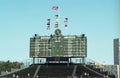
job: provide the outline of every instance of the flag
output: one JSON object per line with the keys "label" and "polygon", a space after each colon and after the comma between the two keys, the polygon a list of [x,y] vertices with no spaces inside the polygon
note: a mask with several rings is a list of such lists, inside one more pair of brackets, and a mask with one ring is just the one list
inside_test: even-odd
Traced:
{"label": "flag", "polygon": [[50,30],[50,26],[48,24],[47,30]]}
{"label": "flag", "polygon": [[58,6],[54,6],[53,5],[52,10],[58,10]]}
{"label": "flag", "polygon": [[68,29],[68,25],[66,23],[65,28]]}
{"label": "flag", "polygon": [[49,19],[46,20],[49,21],[50,21],[50,17]]}
{"label": "flag", "polygon": [[65,18],[66,21],[68,21],[68,18]]}
{"label": "flag", "polygon": [[47,25],[50,25],[50,22],[48,22]]}
{"label": "flag", "polygon": [[59,24],[59,16],[57,15],[55,15],[56,19],[55,20],[55,28],[58,28]]}
{"label": "flag", "polygon": [[65,26],[66,27],[68,27],[67,23]]}
{"label": "flag", "polygon": [[56,20],[55,21],[57,22],[55,22],[58,26],[59,20],[59,19],[58,15],[54,15],[56,16]]}
{"label": "flag", "polygon": [[56,19],[60,18],[59,17],[59,15],[55,15]]}
{"label": "flag", "polygon": [[65,22],[64,20],[65,24],[65,28],[68,28],[68,18],[65,18]]}
{"label": "flag", "polygon": [[50,30],[50,19],[47,19],[48,23],[47,24],[47,30]]}
{"label": "flag", "polygon": [[50,25],[50,19],[47,19],[48,22],[47,25]]}
{"label": "flag", "polygon": [[58,24],[55,24],[55,28],[58,28]]}

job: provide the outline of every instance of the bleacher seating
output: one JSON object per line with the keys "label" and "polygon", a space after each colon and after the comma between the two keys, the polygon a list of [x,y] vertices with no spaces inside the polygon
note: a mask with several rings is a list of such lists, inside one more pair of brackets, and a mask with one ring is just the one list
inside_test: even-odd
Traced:
{"label": "bleacher seating", "polygon": [[[47,64],[48,63],[44,64],[39,64],[31,65],[27,68],[14,72],[11,73],[7,75],[1,76],[0,78],[3,78],[1,77],[6,78],[6,77],[9,78],[13,78],[13,74],[20,76],[18,77],[21,78],[83,78],[81,77],[86,78],[103,78],[105,74],[109,74],[108,73],[104,71],[104,72],[102,71],[98,68],[95,69],[94,66],[87,65],[81,64],[76,64],[68,63],[70,64],[66,63],[53,63]],[[114,78],[113,76],[115,76],[110,75]]]}

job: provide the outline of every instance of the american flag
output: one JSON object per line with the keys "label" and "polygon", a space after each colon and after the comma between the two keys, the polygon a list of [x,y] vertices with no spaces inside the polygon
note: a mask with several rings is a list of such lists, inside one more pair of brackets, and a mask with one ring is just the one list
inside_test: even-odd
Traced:
{"label": "american flag", "polygon": [[58,10],[58,6],[54,6],[53,5],[52,10]]}

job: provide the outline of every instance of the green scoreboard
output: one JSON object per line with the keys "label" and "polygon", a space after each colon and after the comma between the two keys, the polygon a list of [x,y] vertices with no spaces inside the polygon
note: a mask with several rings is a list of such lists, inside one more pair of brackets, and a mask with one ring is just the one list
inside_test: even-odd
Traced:
{"label": "green scoreboard", "polygon": [[35,58],[39,57],[37,58],[44,57],[78,57],[82,58],[87,57],[87,36],[86,38],[85,34],[79,35],[80,36],[76,35],[63,35],[62,36],[61,31],[60,29],[56,29],[54,34],[49,36],[38,36],[36,33],[35,36],[30,38],[30,56],[31,58],[35,57]]}

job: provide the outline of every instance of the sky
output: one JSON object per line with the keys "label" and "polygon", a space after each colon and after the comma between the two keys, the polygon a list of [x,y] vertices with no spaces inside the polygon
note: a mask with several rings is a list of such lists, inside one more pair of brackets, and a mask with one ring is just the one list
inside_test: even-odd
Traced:
{"label": "sky", "polygon": [[[107,64],[113,64],[113,39],[118,38],[120,37],[119,31],[119,0],[0,0],[0,45],[0,61],[8,61],[6,60],[15,61],[23,61],[29,59],[29,51],[30,37],[33,37],[34,34],[38,34],[42,36],[47,35],[53,34],[55,29],[54,27],[55,19],[55,15],[58,13],[60,15],[59,20],[60,26],[59,24],[59,29],[63,30],[62,31],[62,34],[67,35],[80,35],[84,33],[87,37],[87,41],[88,46],[87,51],[87,58],[93,60],[97,62],[103,62]],[[46,24],[49,17],[51,20],[51,28],[50,30],[46,30],[47,26]],[[65,29],[64,24],[64,18],[68,17],[68,29]],[[58,12],[57,12],[53,10],[52,9],[53,6],[58,6],[59,8]]]}

